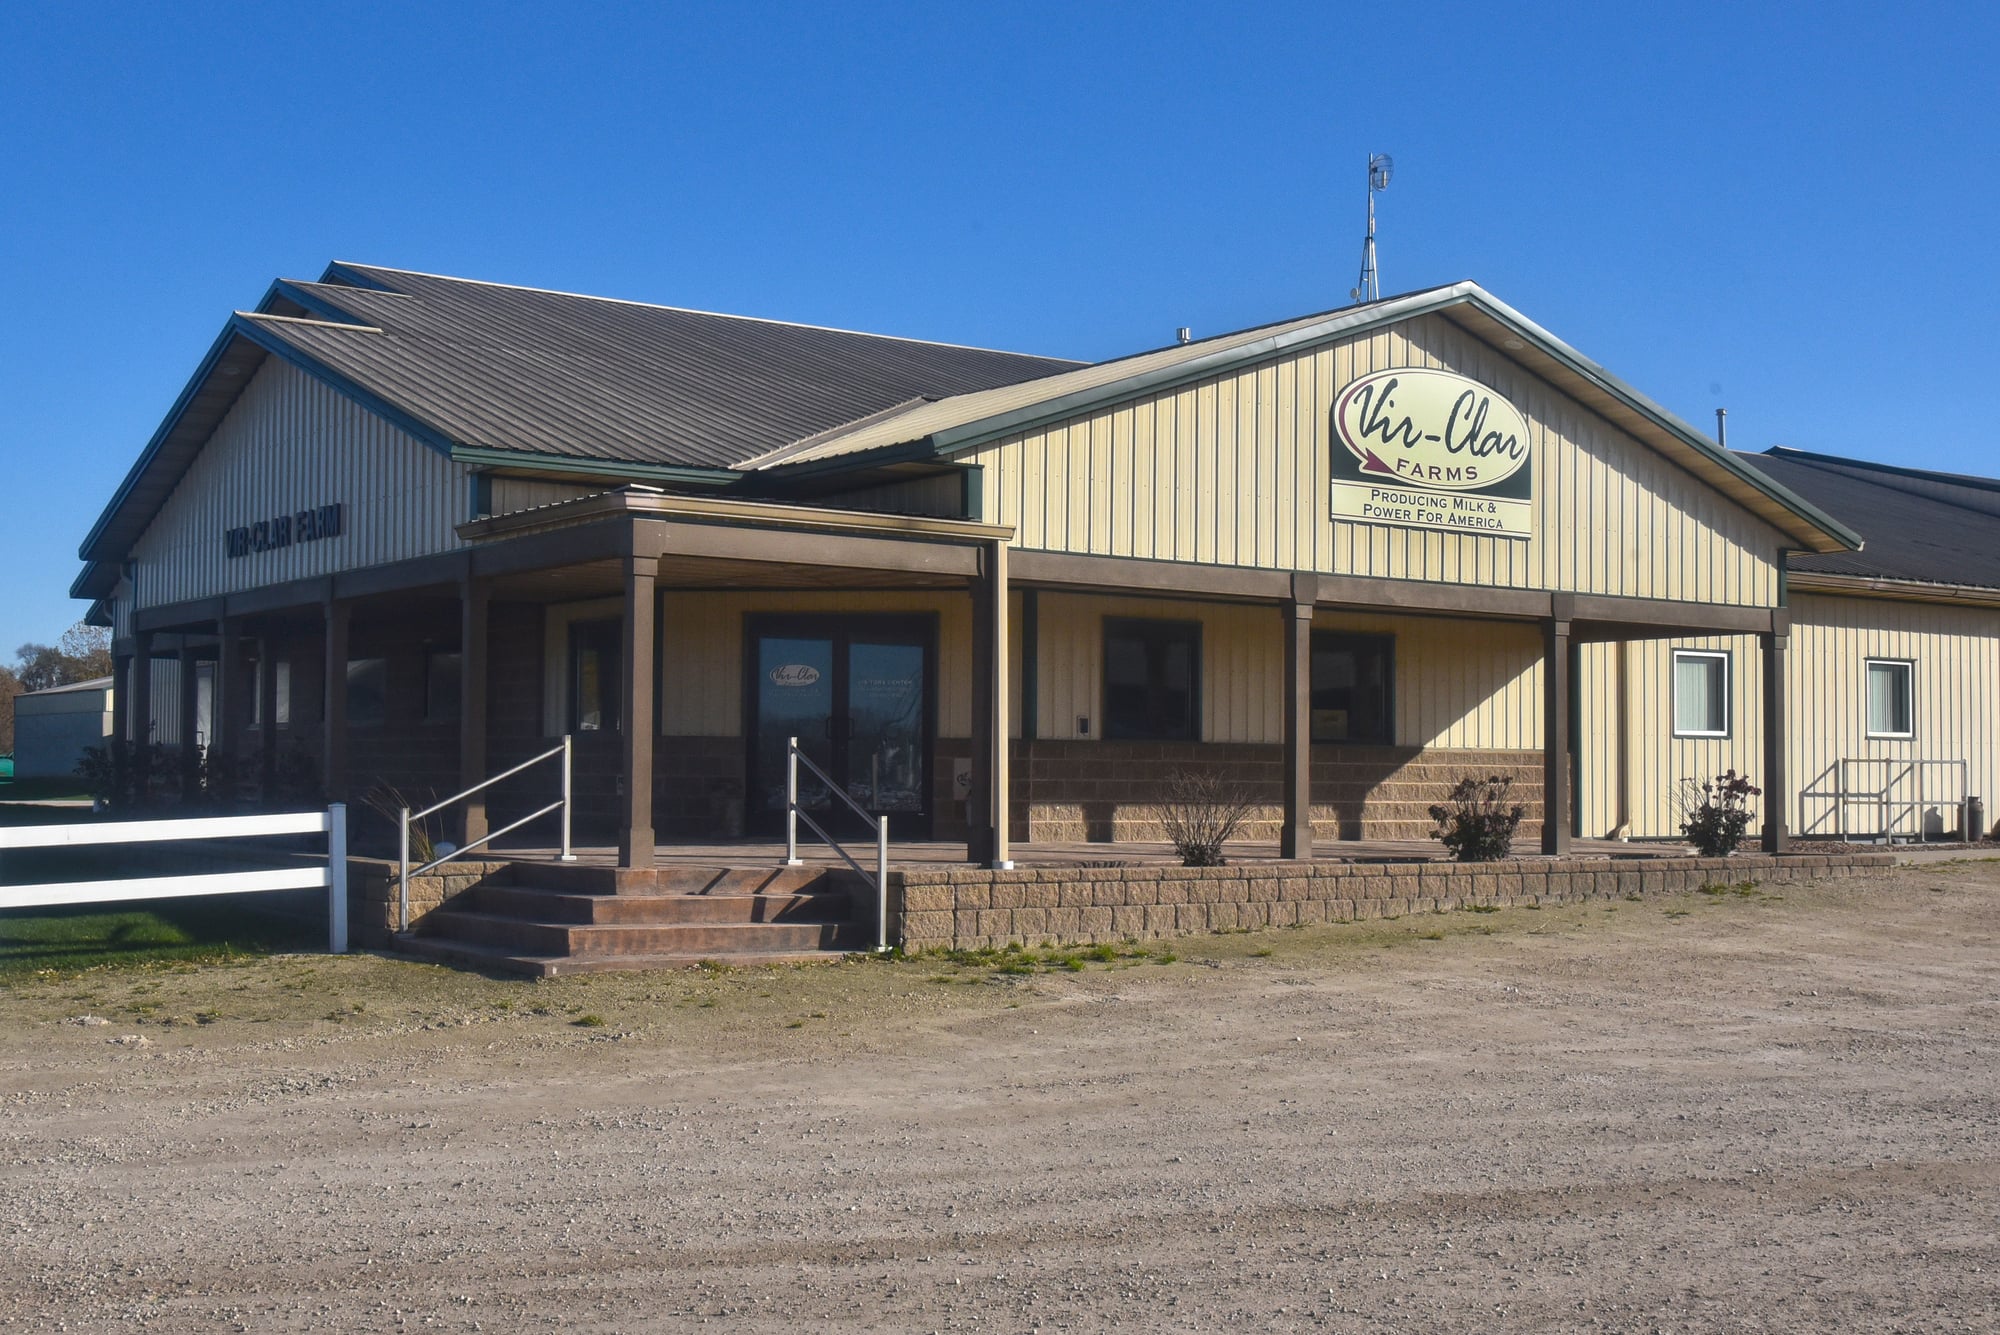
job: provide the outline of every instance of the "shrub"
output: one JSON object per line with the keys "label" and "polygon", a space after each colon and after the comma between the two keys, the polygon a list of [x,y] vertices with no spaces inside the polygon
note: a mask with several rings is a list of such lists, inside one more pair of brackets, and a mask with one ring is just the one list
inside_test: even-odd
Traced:
{"label": "shrub", "polygon": [[1254,802],[1248,788],[1213,771],[1175,770],[1166,779],[1166,796],[1157,808],[1160,821],[1184,866],[1220,866],[1226,863],[1222,848],[1245,818]]}
{"label": "shrub", "polygon": [[1747,775],[1739,775],[1732,769],[1714,778],[1700,781],[1683,779],[1677,802],[1682,814],[1681,831],[1704,857],[1726,856],[1738,846],[1752,816],[1747,804],[1748,797],[1761,795],[1761,789],[1751,784]]}
{"label": "shrub", "polygon": [[1428,813],[1438,826],[1432,833],[1459,862],[1493,861],[1509,855],[1513,838],[1525,810],[1520,804],[1505,805],[1513,781],[1510,776],[1491,776],[1484,779],[1464,778],[1452,790],[1446,802],[1431,806]]}

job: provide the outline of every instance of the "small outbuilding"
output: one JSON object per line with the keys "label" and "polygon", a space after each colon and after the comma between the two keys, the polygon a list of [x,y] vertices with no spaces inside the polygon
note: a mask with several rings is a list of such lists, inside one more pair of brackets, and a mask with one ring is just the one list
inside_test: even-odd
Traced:
{"label": "small outbuilding", "polygon": [[19,779],[65,777],[73,774],[87,747],[103,747],[112,734],[114,712],[113,677],[107,676],[20,695],[15,699],[16,747],[14,755],[14,778]]}

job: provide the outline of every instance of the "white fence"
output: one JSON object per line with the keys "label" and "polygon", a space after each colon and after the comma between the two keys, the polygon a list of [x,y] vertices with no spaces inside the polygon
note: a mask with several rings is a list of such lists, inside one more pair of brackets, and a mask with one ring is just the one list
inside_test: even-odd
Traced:
{"label": "white fence", "polygon": [[327,836],[326,863],[257,870],[7,886],[0,884],[0,909],[301,889],[326,889],[328,896],[329,950],[344,954],[348,947],[347,858],[346,808],[338,803],[323,811],[257,816],[178,819],[0,828],[0,850],[43,848],[83,848],[110,845],[319,833]]}

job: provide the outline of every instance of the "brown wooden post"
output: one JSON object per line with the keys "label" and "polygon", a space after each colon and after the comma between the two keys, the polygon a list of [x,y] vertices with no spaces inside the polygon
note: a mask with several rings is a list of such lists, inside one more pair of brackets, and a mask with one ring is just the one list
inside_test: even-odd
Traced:
{"label": "brown wooden post", "polygon": [[620,822],[619,866],[630,868],[651,868],[655,862],[655,837],[653,817],[655,609],[657,558],[630,556],[624,558],[624,610],[621,664],[623,777],[625,796]]}
{"label": "brown wooden post", "polygon": [[152,632],[139,632],[134,637],[134,656],[131,669],[131,704],[130,721],[133,751],[142,783],[151,779],[147,764],[152,728]]}
{"label": "brown wooden post", "polygon": [[230,801],[238,799],[240,786],[237,770],[237,754],[240,748],[240,708],[243,687],[240,656],[242,628],[237,618],[222,618],[217,623],[217,650],[211,710],[211,754],[225,757],[221,768],[230,781],[230,788],[221,796]]}
{"label": "brown wooden post", "polygon": [[178,706],[181,794],[184,802],[192,802],[199,797],[199,747],[197,739],[198,705],[198,660],[187,635],[182,633],[178,657],[180,677]]}
{"label": "brown wooden post", "polygon": [[113,792],[110,798],[114,805],[122,801],[127,781],[131,714],[130,697],[133,657],[129,654],[114,655],[112,706],[113,719],[110,751],[113,771]]}
{"label": "brown wooden post", "polygon": [[1542,852],[1551,856],[1567,855],[1571,850],[1569,725],[1571,704],[1570,596],[1555,594],[1555,615],[1543,621],[1543,731],[1544,739]]}
{"label": "brown wooden post", "polygon": [[328,803],[344,802],[349,781],[348,768],[347,671],[351,622],[351,603],[328,597],[323,603],[323,679],[322,738],[323,786]]}
{"label": "brown wooden post", "polygon": [[1786,700],[1786,676],[1789,622],[1774,620],[1774,630],[1760,635],[1763,681],[1762,695],[1764,768],[1763,789],[1764,817],[1762,845],[1764,852],[1777,855],[1789,850],[1786,810],[1788,798]]}
{"label": "brown wooden post", "polygon": [[[487,653],[489,601],[488,586],[467,576],[461,587],[460,718],[460,790],[468,789],[488,778],[487,693]],[[483,790],[466,799],[463,816],[462,844],[485,837],[489,830],[486,795]]]}
{"label": "brown wooden post", "polygon": [[1280,606],[1284,637],[1284,742],[1283,817],[1280,854],[1281,858],[1311,861],[1314,851],[1311,779],[1311,634],[1318,582],[1316,575],[1302,571],[1292,575],[1292,598]]}
{"label": "brown wooden post", "polygon": [[268,805],[275,801],[277,761],[277,675],[275,659],[276,639],[268,630],[257,638],[257,716],[259,720],[259,779],[261,800]]}
{"label": "brown wooden post", "polygon": [[981,573],[973,582],[973,719],[971,743],[974,796],[968,839],[968,861],[991,867],[1012,866],[1009,837],[1010,793],[1008,588],[1007,548],[998,540],[981,551]]}

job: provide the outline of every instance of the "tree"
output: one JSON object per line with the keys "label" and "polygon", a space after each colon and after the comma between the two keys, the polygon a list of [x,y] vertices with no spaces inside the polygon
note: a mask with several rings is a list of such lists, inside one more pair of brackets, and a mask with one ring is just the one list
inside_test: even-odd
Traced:
{"label": "tree", "polygon": [[17,651],[18,665],[14,672],[24,690],[37,691],[111,675],[113,669],[109,630],[78,623],[64,633],[55,647],[32,642],[21,645]]}
{"label": "tree", "polygon": [[14,700],[24,689],[20,677],[10,668],[0,664],[0,754],[11,754],[14,749]]}

